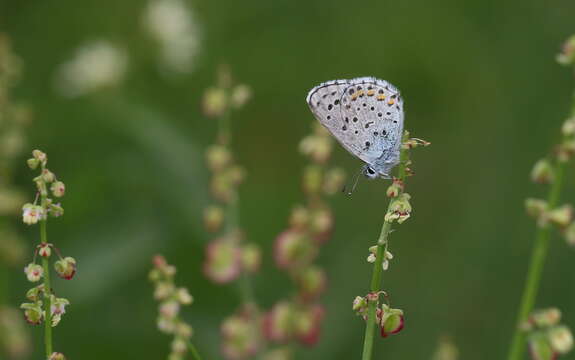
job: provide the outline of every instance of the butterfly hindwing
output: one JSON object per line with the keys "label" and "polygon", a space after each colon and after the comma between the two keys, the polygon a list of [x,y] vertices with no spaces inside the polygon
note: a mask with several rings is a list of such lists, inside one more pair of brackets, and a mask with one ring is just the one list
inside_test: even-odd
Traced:
{"label": "butterfly hindwing", "polygon": [[397,89],[392,85],[385,81],[370,77],[348,80],[337,80],[324,83],[312,89],[308,95],[307,101],[312,111],[316,117],[348,151],[368,164],[381,168],[381,164],[395,164],[399,159],[399,153],[403,128],[403,102]]}

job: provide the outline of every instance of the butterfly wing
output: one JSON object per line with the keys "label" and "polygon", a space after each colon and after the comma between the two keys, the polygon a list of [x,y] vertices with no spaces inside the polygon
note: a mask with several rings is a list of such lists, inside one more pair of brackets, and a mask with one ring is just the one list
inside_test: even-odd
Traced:
{"label": "butterfly wing", "polygon": [[385,170],[394,166],[399,159],[399,153],[403,128],[403,102],[397,89],[388,82],[370,77],[348,80],[337,80],[324,83],[312,89],[308,94],[307,101],[314,115],[350,153],[379,170]]}

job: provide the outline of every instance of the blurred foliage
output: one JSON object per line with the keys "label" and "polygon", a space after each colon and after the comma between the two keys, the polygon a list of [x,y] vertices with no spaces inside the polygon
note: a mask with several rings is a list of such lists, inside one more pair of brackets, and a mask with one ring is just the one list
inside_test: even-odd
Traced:
{"label": "blurred foliage", "polygon": [[[299,180],[305,160],[297,153],[297,143],[314,120],[304,101],[308,89],[324,80],[370,75],[386,79],[400,88],[406,103],[406,127],[415,136],[431,141],[434,147],[413,157],[416,176],[409,180],[417,212],[391,244],[396,261],[384,284],[405,311],[406,327],[399,337],[376,341],[376,353],[391,359],[430,359],[441,334],[450,334],[463,359],[502,358],[510,339],[535,227],[523,212],[523,198],[543,191],[527,179],[532,165],[554,143],[568,106],[573,85],[573,75],[555,63],[555,55],[564,39],[574,31],[575,2],[418,0],[365,2],[314,0],[189,1],[199,34],[199,47],[190,72],[171,72],[161,65],[161,47],[146,31],[141,19],[148,3],[142,1],[0,0],[0,31],[7,33],[27,70],[15,94],[33,105],[36,115],[28,143],[49,152],[52,164],[67,181],[66,218],[49,224],[49,235],[78,260],[78,282],[58,284],[59,292],[71,300],[67,321],[55,330],[55,346],[70,358],[99,359],[104,352],[108,358],[163,358],[169,340],[155,330],[155,308],[146,275],[152,254],[162,252],[179,268],[178,278],[196,297],[195,307],[182,315],[195,324],[195,341],[205,358],[219,358],[218,324],[238,303],[237,288],[214,286],[202,276],[203,247],[210,238],[201,229],[201,211],[207,204],[207,172],[201,155],[216,133],[216,124],[200,112],[201,93],[211,85],[219,63],[229,63],[235,77],[254,89],[254,100],[232,118],[236,156],[250,174],[241,192],[240,218],[248,240],[261,245],[264,254],[270,254],[274,236],[282,229],[293,204],[303,200]],[[367,290],[372,267],[365,261],[366,249],[377,239],[386,204],[384,181],[362,181],[351,199],[343,194],[334,200],[335,229],[319,260],[331,280],[324,301],[327,309],[323,337],[315,349],[298,352],[297,359],[356,359],[361,349],[364,324],[351,312],[351,300]],[[55,79],[61,65],[73,59],[79,46],[97,39],[106,39],[127,53],[126,73],[122,81],[90,95],[66,98],[56,90]],[[571,269],[574,254],[558,236],[553,241],[537,306],[554,305],[564,310],[564,323],[575,325],[575,274]],[[286,292],[287,277],[276,270],[270,255],[263,258],[263,272],[255,280],[256,296],[266,308]],[[21,271],[11,271],[0,287],[9,286],[13,306],[28,286]],[[23,156],[15,176],[20,187],[33,192]],[[334,159],[351,172],[360,164],[340,148]],[[35,357],[41,356],[41,329],[34,329]],[[18,227],[31,244],[38,234],[22,224]],[[575,194],[570,188],[564,198],[572,199]],[[566,184],[574,184],[571,172]]]}

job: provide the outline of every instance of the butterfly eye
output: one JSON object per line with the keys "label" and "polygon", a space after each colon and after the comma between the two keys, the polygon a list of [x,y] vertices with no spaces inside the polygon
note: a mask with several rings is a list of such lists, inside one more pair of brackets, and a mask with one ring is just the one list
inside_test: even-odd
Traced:
{"label": "butterfly eye", "polygon": [[370,167],[368,167],[367,170],[368,174],[373,175],[375,174],[375,171]]}

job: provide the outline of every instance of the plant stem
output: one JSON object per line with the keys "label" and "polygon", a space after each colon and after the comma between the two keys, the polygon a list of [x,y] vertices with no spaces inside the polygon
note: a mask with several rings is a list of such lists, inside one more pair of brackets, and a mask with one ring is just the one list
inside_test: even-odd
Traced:
{"label": "plant stem", "polygon": [[[551,228],[549,224],[539,228],[533,248],[527,277],[521,299],[521,303],[518,314],[518,318],[508,355],[508,360],[520,360],[525,350],[525,334],[520,330],[519,325],[526,321],[534,306],[545,261],[548,250]],[[566,164],[557,159],[554,171],[555,176],[554,181],[548,195],[548,209],[554,209],[558,204],[561,191]],[[570,112],[570,117],[575,117],[575,93],[574,91]]]}
{"label": "plant stem", "polygon": [[[382,287],[382,275],[383,269],[382,265],[384,260],[388,242],[388,237],[392,226],[392,222],[384,220],[381,230],[377,245],[376,259],[373,270],[370,289],[371,293],[376,293],[380,291]],[[371,360],[373,349],[374,333],[376,322],[376,313],[377,301],[369,301],[368,306],[368,315],[364,338],[364,342],[362,360]],[[398,168],[398,177],[401,181],[405,181],[406,175],[406,169],[409,158],[409,150],[402,147],[400,155],[400,162]],[[390,211],[394,199],[392,198],[389,202],[386,214]],[[404,133],[402,142],[406,140],[409,136],[407,132]]]}
{"label": "plant stem", "polygon": [[193,343],[192,344],[190,340],[187,340],[187,345],[192,355],[192,358],[196,360],[201,360],[199,353]]}
{"label": "plant stem", "polygon": [[[527,320],[529,315],[533,310],[548,249],[551,230],[551,226],[547,224],[539,228],[533,248],[527,276],[523,292],[521,299],[521,303],[518,314],[518,318],[511,345],[508,356],[508,360],[520,360],[525,350],[525,335],[518,326]],[[558,161],[555,166],[555,176],[554,181],[548,195],[548,208],[553,209],[557,207],[561,190],[565,165],[563,162]]]}
{"label": "plant stem", "polygon": [[[45,319],[45,344],[46,358],[48,359],[53,352],[52,348],[51,303],[51,291],[49,261],[46,257],[42,257],[42,263],[44,275],[44,279]],[[41,243],[47,243],[47,217],[40,222]],[[43,209],[46,209],[46,197],[44,194],[41,200]]]}

